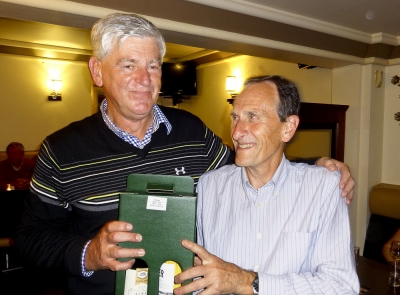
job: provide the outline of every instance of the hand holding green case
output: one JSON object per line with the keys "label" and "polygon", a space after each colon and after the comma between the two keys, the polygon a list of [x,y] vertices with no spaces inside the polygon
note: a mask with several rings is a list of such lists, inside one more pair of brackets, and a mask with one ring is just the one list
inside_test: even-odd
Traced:
{"label": "hand holding green case", "polygon": [[[181,246],[181,240],[186,239],[194,241],[196,236],[195,223],[197,197],[194,193],[194,183],[192,178],[187,176],[154,175],[150,174],[130,174],[127,181],[127,192],[120,193],[119,214],[119,220],[128,222],[133,225],[133,232],[143,235],[142,241],[137,243],[128,242],[120,243],[121,247],[142,248],[147,252],[144,257],[137,257],[147,262],[149,268],[148,295],[158,295],[158,288],[159,270],[164,261],[171,260],[177,262],[181,267],[183,271],[193,266],[194,254]],[[116,278],[115,295],[124,295],[125,271],[117,271]]]}

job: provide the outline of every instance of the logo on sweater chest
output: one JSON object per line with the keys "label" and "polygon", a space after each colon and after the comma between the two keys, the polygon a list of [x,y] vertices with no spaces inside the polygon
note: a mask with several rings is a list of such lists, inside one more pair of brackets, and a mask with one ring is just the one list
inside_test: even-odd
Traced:
{"label": "logo on sweater chest", "polygon": [[185,174],[186,173],[184,169],[186,168],[182,167],[180,168],[182,169],[175,168],[176,174],[176,175],[180,175],[180,173]]}

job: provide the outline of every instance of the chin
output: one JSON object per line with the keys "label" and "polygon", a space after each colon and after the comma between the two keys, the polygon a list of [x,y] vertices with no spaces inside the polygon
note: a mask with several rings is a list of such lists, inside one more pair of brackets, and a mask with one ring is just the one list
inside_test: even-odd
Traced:
{"label": "chin", "polygon": [[152,101],[144,101],[146,102],[142,102],[138,103],[131,107],[131,111],[132,111],[138,114],[145,114],[149,113],[152,109],[154,104]]}
{"label": "chin", "polygon": [[242,167],[246,166],[246,159],[242,159],[242,157],[235,157],[235,164],[238,166]]}

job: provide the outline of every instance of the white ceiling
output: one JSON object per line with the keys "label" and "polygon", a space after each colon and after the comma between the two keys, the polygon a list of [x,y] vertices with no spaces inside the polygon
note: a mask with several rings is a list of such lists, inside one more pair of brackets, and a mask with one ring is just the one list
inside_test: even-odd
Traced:
{"label": "white ceiling", "polygon": [[240,13],[247,14],[276,21],[295,25],[306,28],[324,32],[326,26],[337,27],[343,30],[353,30],[367,34],[385,34],[399,38],[400,34],[400,0],[186,0],[188,1],[211,6]]}
{"label": "white ceiling", "polygon": [[319,0],[248,0],[247,2],[272,8],[314,19],[353,29],[370,34],[381,33],[385,33],[396,36],[400,36],[400,23],[399,19],[400,11],[400,0]]}
{"label": "white ceiling", "polygon": [[326,0],[305,0],[301,1],[293,0],[250,0],[249,2],[262,5],[311,18],[371,34],[380,33],[384,33],[396,36],[400,36],[400,24],[399,20],[400,6],[400,1],[396,0],[336,0],[332,1]]}

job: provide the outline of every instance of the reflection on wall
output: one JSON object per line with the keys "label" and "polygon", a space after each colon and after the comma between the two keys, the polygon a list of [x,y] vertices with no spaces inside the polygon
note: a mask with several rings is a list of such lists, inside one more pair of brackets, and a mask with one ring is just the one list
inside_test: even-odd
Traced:
{"label": "reflection on wall", "polygon": [[331,157],[331,142],[332,134],[331,130],[309,130],[305,129],[303,130],[298,130],[295,135],[291,142],[286,146],[285,151],[285,156],[289,159],[300,157],[300,158],[319,157],[324,156]]}

